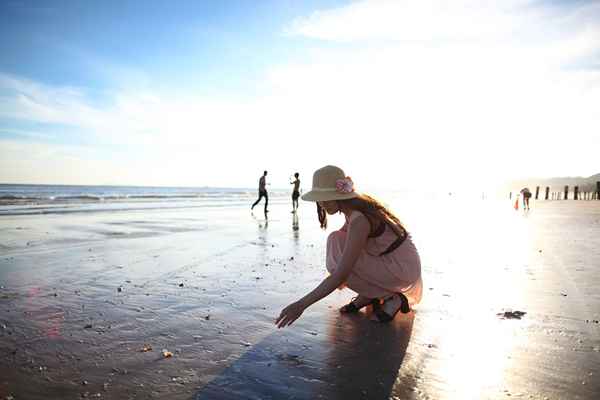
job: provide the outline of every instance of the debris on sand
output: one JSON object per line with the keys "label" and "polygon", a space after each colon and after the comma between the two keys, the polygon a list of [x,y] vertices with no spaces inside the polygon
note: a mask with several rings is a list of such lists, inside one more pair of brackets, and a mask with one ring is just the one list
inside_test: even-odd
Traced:
{"label": "debris on sand", "polygon": [[497,316],[501,317],[501,319],[520,319],[527,313],[525,312],[516,310],[514,311],[505,311],[497,314]]}
{"label": "debris on sand", "polygon": [[84,329],[90,329],[94,326],[92,324],[88,324],[84,326]]}
{"label": "debris on sand", "polygon": [[122,290],[122,287],[118,287],[117,290],[117,292],[122,292],[123,288]]}
{"label": "debris on sand", "polygon": [[163,349],[162,352],[162,356],[165,358],[169,358],[173,357],[173,353],[167,350],[168,349]]}
{"label": "debris on sand", "polygon": [[301,356],[300,355],[288,354],[279,354],[275,357],[280,361],[285,362],[294,365],[299,366],[297,365],[302,365],[304,362]]}
{"label": "debris on sand", "polygon": [[116,374],[117,373],[123,375],[124,375],[128,374],[128,370],[126,369],[112,368],[112,374]]}
{"label": "debris on sand", "polygon": [[180,287],[184,287],[184,283],[180,283],[179,286]]}
{"label": "debris on sand", "polygon": [[151,345],[145,344],[142,348],[141,350],[140,348],[140,352],[148,352],[153,350]]}

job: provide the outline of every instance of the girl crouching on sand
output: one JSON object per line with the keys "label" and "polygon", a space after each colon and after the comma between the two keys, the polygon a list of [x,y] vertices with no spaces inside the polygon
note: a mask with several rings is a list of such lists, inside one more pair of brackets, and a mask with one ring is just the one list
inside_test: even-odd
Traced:
{"label": "girl crouching on sand", "polygon": [[345,285],[359,294],[351,302],[340,309],[341,313],[355,313],[369,304],[373,305],[374,316],[381,322],[390,322],[398,312],[409,313],[411,305],[418,304],[422,295],[422,286],[420,258],[410,236],[396,216],[376,200],[365,194],[359,194],[354,191],[353,182],[340,168],[333,166],[326,166],[314,172],[312,190],[302,196],[303,200],[316,201],[319,220],[323,230],[327,225],[327,214],[343,213],[347,222],[340,229],[331,233],[327,241],[326,267],[330,273],[316,288],[302,298],[283,309],[275,323],[280,328],[290,325],[299,318],[306,308],[330,294],[335,289]]}

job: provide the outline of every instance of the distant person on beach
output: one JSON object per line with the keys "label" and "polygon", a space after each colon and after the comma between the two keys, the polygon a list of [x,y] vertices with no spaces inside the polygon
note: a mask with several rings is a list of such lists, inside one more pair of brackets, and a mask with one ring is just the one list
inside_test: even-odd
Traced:
{"label": "distant person on beach", "polygon": [[265,170],[263,174],[264,175],[260,177],[259,182],[258,194],[259,196],[255,203],[252,205],[251,210],[260,202],[263,197],[265,198],[264,212],[266,213],[269,211],[267,210],[268,204],[268,194],[266,188],[267,183],[266,182],[267,171]]}
{"label": "distant person on beach", "polygon": [[292,213],[296,213],[296,212],[298,208],[298,198],[300,197],[299,186],[300,184],[299,175],[298,171],[294,174],[295,180],[289,183],[294,185],[294,186],[292,194],[292,202],[293,208]]}
{"label": "distant person on beach", "polygon": [[529,205],[529,201],[532,196],[532,194],[528,187],[521,189],[520,193],[523,197],[523,206],[524,210],[528,210],[530,209]]}
{"label": "distant person on beach", "polygon": [[359,295],[339,310],[343,313],[355,313],[367,305],[372,305],[376,319],[381,322],[390,322],[398,312],[409,313],[411,305],[417,304],[421,300],[422,292],[421,267],[419,255],[410,235],[396,216],[382,204],[368,195],[355,192],[353,182],[340,168],[333,166],[326,166],[314,172],[312,190],[302,196],[303,200],[316,202],[319,222],[324,230],[327,226],[327,214],[332,215],[339,212],[345,215],[345,223],[340,229],[329,234],[327,241],[326,260],[326,267],[330,274],[313,290],[297,301],[284,308],[276,320],[276,325],[280,328],[290,325],[301,316],[305,309],[330,294],[337,288],[347,286]]}

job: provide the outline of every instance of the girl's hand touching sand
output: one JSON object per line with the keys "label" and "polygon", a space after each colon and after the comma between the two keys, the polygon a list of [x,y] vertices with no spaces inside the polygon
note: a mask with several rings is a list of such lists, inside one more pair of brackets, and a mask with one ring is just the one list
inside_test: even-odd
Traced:
{"label": "girl's hand touching sand", "polygon": [[282,310],[280,314],[275,323],[276,323],[278,328],[282,328],[290,325],[301,316],[306,307],[299,301],[298,301],[289,305]]}

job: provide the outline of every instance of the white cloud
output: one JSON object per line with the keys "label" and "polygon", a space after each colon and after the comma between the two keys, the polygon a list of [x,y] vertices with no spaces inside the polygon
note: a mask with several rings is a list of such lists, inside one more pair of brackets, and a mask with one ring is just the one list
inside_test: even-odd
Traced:
{"label": "white cloud", "polygon": [[[68,126],[79,132],[93,147],[70,148],[69,154],[80,155],[80,163],[90,165],[85,159],[95,160],[94,174],[88,174],[91,182],[158,185],[182,185],[253,186],[260,171],[273,168],[281,186],[287,185],[287,177],[299,166],[303,153],[289,137],[294,134],[301,141],[304,131],[298,113],[273,99],[258,98],[251,102],[220,101],[190,95],[174,97],[165,94],[120,92],[104,106],[95,105],[83,90],[48,86],[17,77],[2,75],[0,79],[0,100],[3,106],[0,117],[34,123],[44,123],[59,126]],[[41,139],[20,144],[1,142],[0,147],[4,165],[19,165],[4,169],[0,180],[14,182],[13,175],[24,182],[80,183],[81,171],[89,168],[73,168],[73,157],[68,155],[63,145],[56,144],[60,136],[43,141],[36,132],[3,127],[4,133]],[[49,177],[62,175],[64,179],[48,181]]]}
{"label": "white cloud", "polygon": [[[362,1],[341,8],[317,12],[306,18],[297,19],[286,32],[310,38],[351,44],[332,49],[331,44],[305,63],[273,69],[271,76],[274,83],[291,96],[301,94],[308,100],[311,92],[319,94],[313,104],[330,103],[339,109],[346,109],[350,117],[346,118],[350,131],[369,126],[356,121],[371,121],[377,136],[408,151],[408,163],[416,167],[419,176],[434,176],[442,169],[451,175],[463,175],[467,178],[536,175],[590,174],[598,172],[592,149],[600,137],[600,80],[599,71],[582,69],[600,49],[600,8],[597,3],[557,9],[538,2],[518,1],[503,2],[473,1],[444,2],[423,0],[418,2],[400,1]],[[429,165],[416,161],[424,158],[430,161]]]}
{"label": "white cloud", "polygon": [[392,40],[415,41],[441,40],[474,38],[479,39],[507,35],[522,27],[531,17],[532,12],[528,11],[515,16],[515,10],[523,8],[533,2],[525,0],[505,0],[500,2],[492,0],[455,0],[451,1],[435,0],[408,1],[390,0],[363,0],[339,8],[315,12],[309,16],[296,19],[291,25],[287,32],[318,39],[341,41],[370,40]]}

